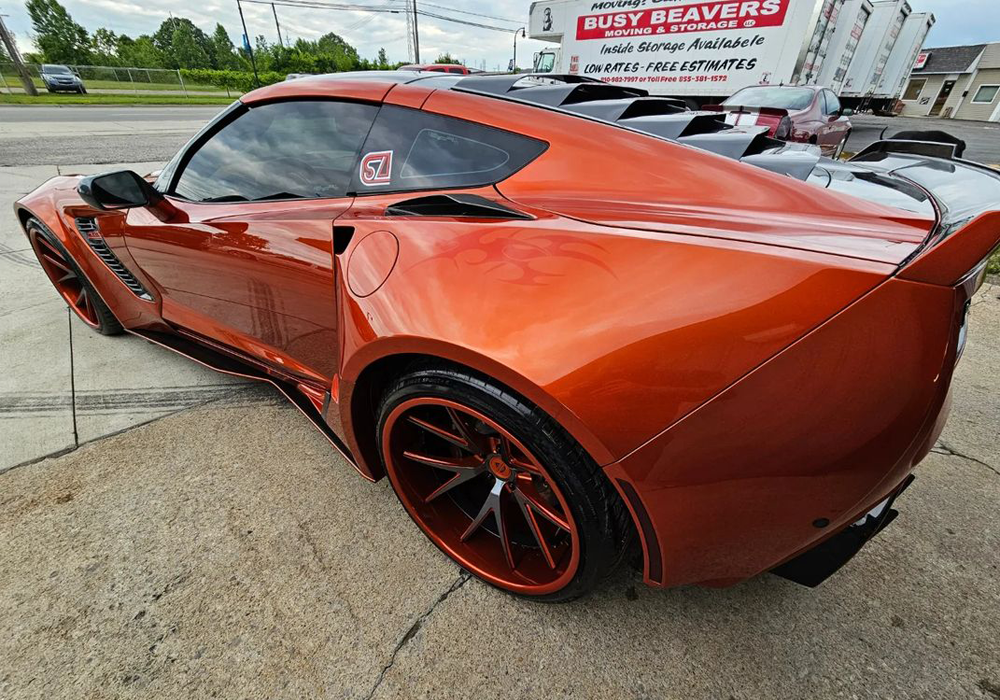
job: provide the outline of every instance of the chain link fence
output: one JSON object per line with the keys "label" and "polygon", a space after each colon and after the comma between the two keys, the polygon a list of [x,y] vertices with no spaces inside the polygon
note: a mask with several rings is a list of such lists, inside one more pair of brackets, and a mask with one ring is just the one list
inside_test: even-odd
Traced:
{"label": "chain link fence", "polygon": [[[147,68],[79,65],[69,65],[70,69],[81,79],[88,93],[105,94],[159,94],[186,97],[214,95],[231,96],[228,90],[217,86],[185,80],[179,70]],[[19,75],[13,63],[0,61],[0,90],[11,94],[24,93]],[[39,92],[44,92],[47,88],[41,76],[41,66],[37,64],[25,64]]]}

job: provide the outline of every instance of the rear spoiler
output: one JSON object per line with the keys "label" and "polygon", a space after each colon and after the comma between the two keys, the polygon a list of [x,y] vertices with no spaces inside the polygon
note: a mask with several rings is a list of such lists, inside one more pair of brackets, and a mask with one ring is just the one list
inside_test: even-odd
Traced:
{"label": "rear spoiler", "polygon": [[702,106],[701,111],[725,112],[742,113],[750,114],[754,113],[766,116],[779,117],[785,117],[789,115],[789,110],[780,108],[762,107],[750,107],[735,105],[707,104]]}
{"label": "rear spoiler", "polygon": [[943,286],[954,286],[979,269],[994,250],[1000,247],[1000,211],[991,211],[980,215],[960,229],[947,235],[937,243],[920,253],[901,269],[898,277],[908,280]]}

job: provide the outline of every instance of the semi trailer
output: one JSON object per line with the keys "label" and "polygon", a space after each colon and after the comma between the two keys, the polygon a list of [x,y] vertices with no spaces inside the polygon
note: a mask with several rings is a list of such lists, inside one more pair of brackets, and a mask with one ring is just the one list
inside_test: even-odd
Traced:
{"label": "semi trailer", "polygon": [[[532,38],[557,44],[536,54],[533,72],[579,74],[616,84],[644,88],[652,94],[682,98],[691,107],[720,102],[741,89],[753,85],[826,85],[838,93],[852,70],[871,78],[880,57],[876,51],[861,52],[873,15],[873,7],[885,3],[900,5],[903,0],[670,0],[541,0],[530,5],[529,33]],[[868,41],[882,48],[887,43],[886,26],[878,40]],[[878,70],[879,78],[888,60],[888,54]]]}

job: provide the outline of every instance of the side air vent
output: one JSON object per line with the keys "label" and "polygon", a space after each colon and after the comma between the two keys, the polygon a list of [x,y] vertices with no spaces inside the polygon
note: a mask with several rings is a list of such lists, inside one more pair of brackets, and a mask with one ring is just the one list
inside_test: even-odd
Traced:
{"label": "side air vent", "polygon": [[98,232],[98,228],[95,219],[91,218],[82,218],[75,218],[75,223],[78,231],[83,235],[87,237]]}
{"label": "side air vent", "polygon": [[433,195],[406,200],[392,204],[386,210],[387,216],[419,216],[494,219],[533,219],[528,215],[498,203],[477,195],[456,193],[445,195]]}
{"label": "side air vent", "polygon": [[152,301],[152,297],[144,287],[120,261],[107,245],[100,233],[96,219],[80,217],[75,219],[75,224],[78,231],[84,238],[91,248],[113,273],[138,297],[147,301]]}

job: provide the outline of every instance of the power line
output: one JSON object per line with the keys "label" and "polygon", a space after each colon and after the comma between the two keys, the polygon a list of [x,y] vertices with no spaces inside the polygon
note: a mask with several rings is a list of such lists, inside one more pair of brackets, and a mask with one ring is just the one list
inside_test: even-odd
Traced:
{"label": "power line", "polygon": [[452,7],[432,3],[421,0],[421,4],[426,7],[432,7],[462,14],[466,14],[500,21],[515,23],[523,23],[523,20],[517,20],[464,10]]}

